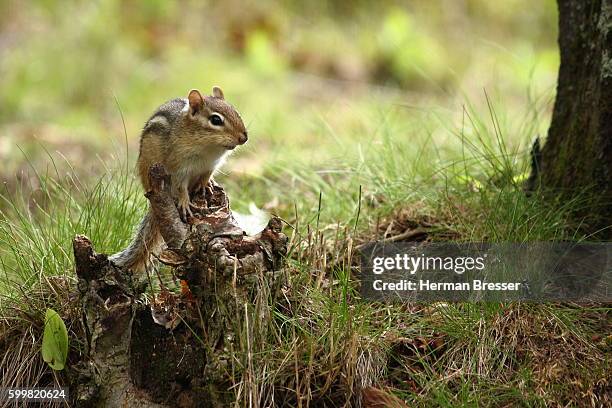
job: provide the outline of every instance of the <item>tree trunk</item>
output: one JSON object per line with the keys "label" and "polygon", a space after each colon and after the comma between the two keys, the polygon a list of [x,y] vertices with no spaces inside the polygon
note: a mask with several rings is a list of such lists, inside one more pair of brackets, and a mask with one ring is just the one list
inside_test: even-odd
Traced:
{"label": "tree trunk", "polygon": [[235,377],[240,375],[241,366],[236,367],[237,354],[252,338],[258,319],[269,317],[270,306],[267,302],[274,290],[281,260],[286,251],[287,238],[281,231],[280,219],[272,218],[265,229],[255,236],[246,236],[232,216],[224,190],[215,183],[203,193],[194,198],[195,204],[205,204],[186,225],[182,222],[170,193],[172,182],[161,165],[154,165],[149,174],[152,191],[147,193],[152,214],[168,248],[161,253],[159,260],[172,268],[173,275],[182,280],[182,293],[174,293],[162,286],[148,303],[143,301],[144,290],[156,276],[135,276],[111,263],[105,254],[95,254],[91,241],[83,236],[77,236],[73,243],[86,338],[85,358],[69,373],[71,380],[71,397],[76,406],[140,407],[225,407],[232,403],[232,393],[228,391]]}
{"label": "tree trunk", "polygon": [[542,187],[561,193],[567,200],[587,191],[595,198],[578,210],[578,215],[585,217],[588,233],[599,233],[604,238],[612,236],[609,226],[612,219],[612,0],[558,0],[559,10],[559,44],[561,59],[555,104],[547,141],[541,153],[536,152],[536,173]]}
{"label": "tree trunk", "polygon": [[[575,197],[585,190],[590,190],[597,199],[589,202],[589,207],[579,211],[579,215],[586,218],[588,232],[594,233],[610,226],[612,218],[612,0],[558,0],[559,16],[559,43],[561,60],[555,105],[546,143],[537,164],[541,186],[560,193],[567,198]],[[600,234],[604,238],[612,236],[612,232],[609,227]]]}

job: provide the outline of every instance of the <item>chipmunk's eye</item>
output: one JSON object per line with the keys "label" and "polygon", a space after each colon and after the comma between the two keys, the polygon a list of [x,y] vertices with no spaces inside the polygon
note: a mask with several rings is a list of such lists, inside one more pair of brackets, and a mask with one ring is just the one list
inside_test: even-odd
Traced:
{"label": "chipmunk's eye", "polygon": [[224,120],[222,116],[218,114],[215,113],[211,115],[208,117],[210,123],[214,126],[223,126],[224,122]]}

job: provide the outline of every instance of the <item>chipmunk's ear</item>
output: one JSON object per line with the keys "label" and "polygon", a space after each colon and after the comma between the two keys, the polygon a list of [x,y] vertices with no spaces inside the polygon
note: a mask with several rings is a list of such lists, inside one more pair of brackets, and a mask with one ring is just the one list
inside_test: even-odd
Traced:
{"label": "chipmunk's ear", "polygon": [[194,115],[200,111],[202,110],[204,104],[204,100],[201,94],[197,89],[194,89],[189,92],[188,99],[190,108],[190,112],[193,116]]}
{"label": "chipmunk's ear", "polygon": [[212,95],[215,97],[220,99],[224,99],[224,95],[222,90],[221,88],[217,86],[213,86],[212,91]]}

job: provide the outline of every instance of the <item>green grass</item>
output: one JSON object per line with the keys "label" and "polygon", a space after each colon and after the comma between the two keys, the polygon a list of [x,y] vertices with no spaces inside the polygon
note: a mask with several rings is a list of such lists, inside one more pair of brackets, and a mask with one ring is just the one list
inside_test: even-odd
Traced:
{"label": "green grass", "polygon": [[[339,406],[354,400],[360,387],[372,385],[388,390],[414,406],[515,406],[588,405],[589,398],[604,398],[609,344],[592,336],[606,334],[603,324],[609,316],[609,307],[580,308],[570,305],[505,304],[440,304],[384,305],[361,300],[352,263],[355,245],[418,226],[428,229],[431,239],[516,242],[586,238],[570,215],[577,207],[588,205],[588,197],[572,202],[545,201],[537,193],[526,197],[518,180],[527,171],[528,148],[539,123],[531,110],[524,121],[506,119],[486,97],[485,109],[465,108],[456,124],[446,115],[406,111],[391,105],[388,110],[372,112],[352,129],[322,119],[312,132],[320,156],[315,161],[298,146],[268,157],[256,176],[220,175],[235,208],[244,210],[252,201],[273,211],[288,222],[287,234],[291,236],[290,257],[285,261],[289,279],[285,303],[274,305],[265,287],[244,320],[236,320],[243,334],[236,342],[233,390],[242,402],[253,396],[264,400],[271,390],[289,406],[298,406],[298,401]],[[71,337],[71,361],[77,360],[83,349],[78,307],[70,291],[75,285],[71,245],[74,234],[84,234],[91,238],[97,251],[111,253],[124,247],[147,204],[122,152],[111,166],[100,162],[103,172],[96,181],[81,182],[74,171],[60,173],[57,154],[49,154],[50,171],[39,174],[34,166],[33,185],[4,192],[0,226],[0,341],[2,386],[30,385],[64,381],[62,374],[51,374],[38,355],[45,307],[55,308],[66,321]],[[532,104],[529,109],[545,109],[545,105]]]}

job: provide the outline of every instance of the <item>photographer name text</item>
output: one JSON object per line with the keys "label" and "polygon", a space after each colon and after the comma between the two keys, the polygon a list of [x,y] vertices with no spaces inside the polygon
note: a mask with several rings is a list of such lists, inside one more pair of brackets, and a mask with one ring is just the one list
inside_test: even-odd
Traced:
{"label": "photographer name text", "polygon": [[521,282],[489,282],[482,280],[474,280],[471,282],[438,282],[421,279],[417,281],[407,280],[403,280],[387,282],[382,280],[375,280],[372,284],[373,289],[377,291],[467,291],[518,291],[521,285]]}

